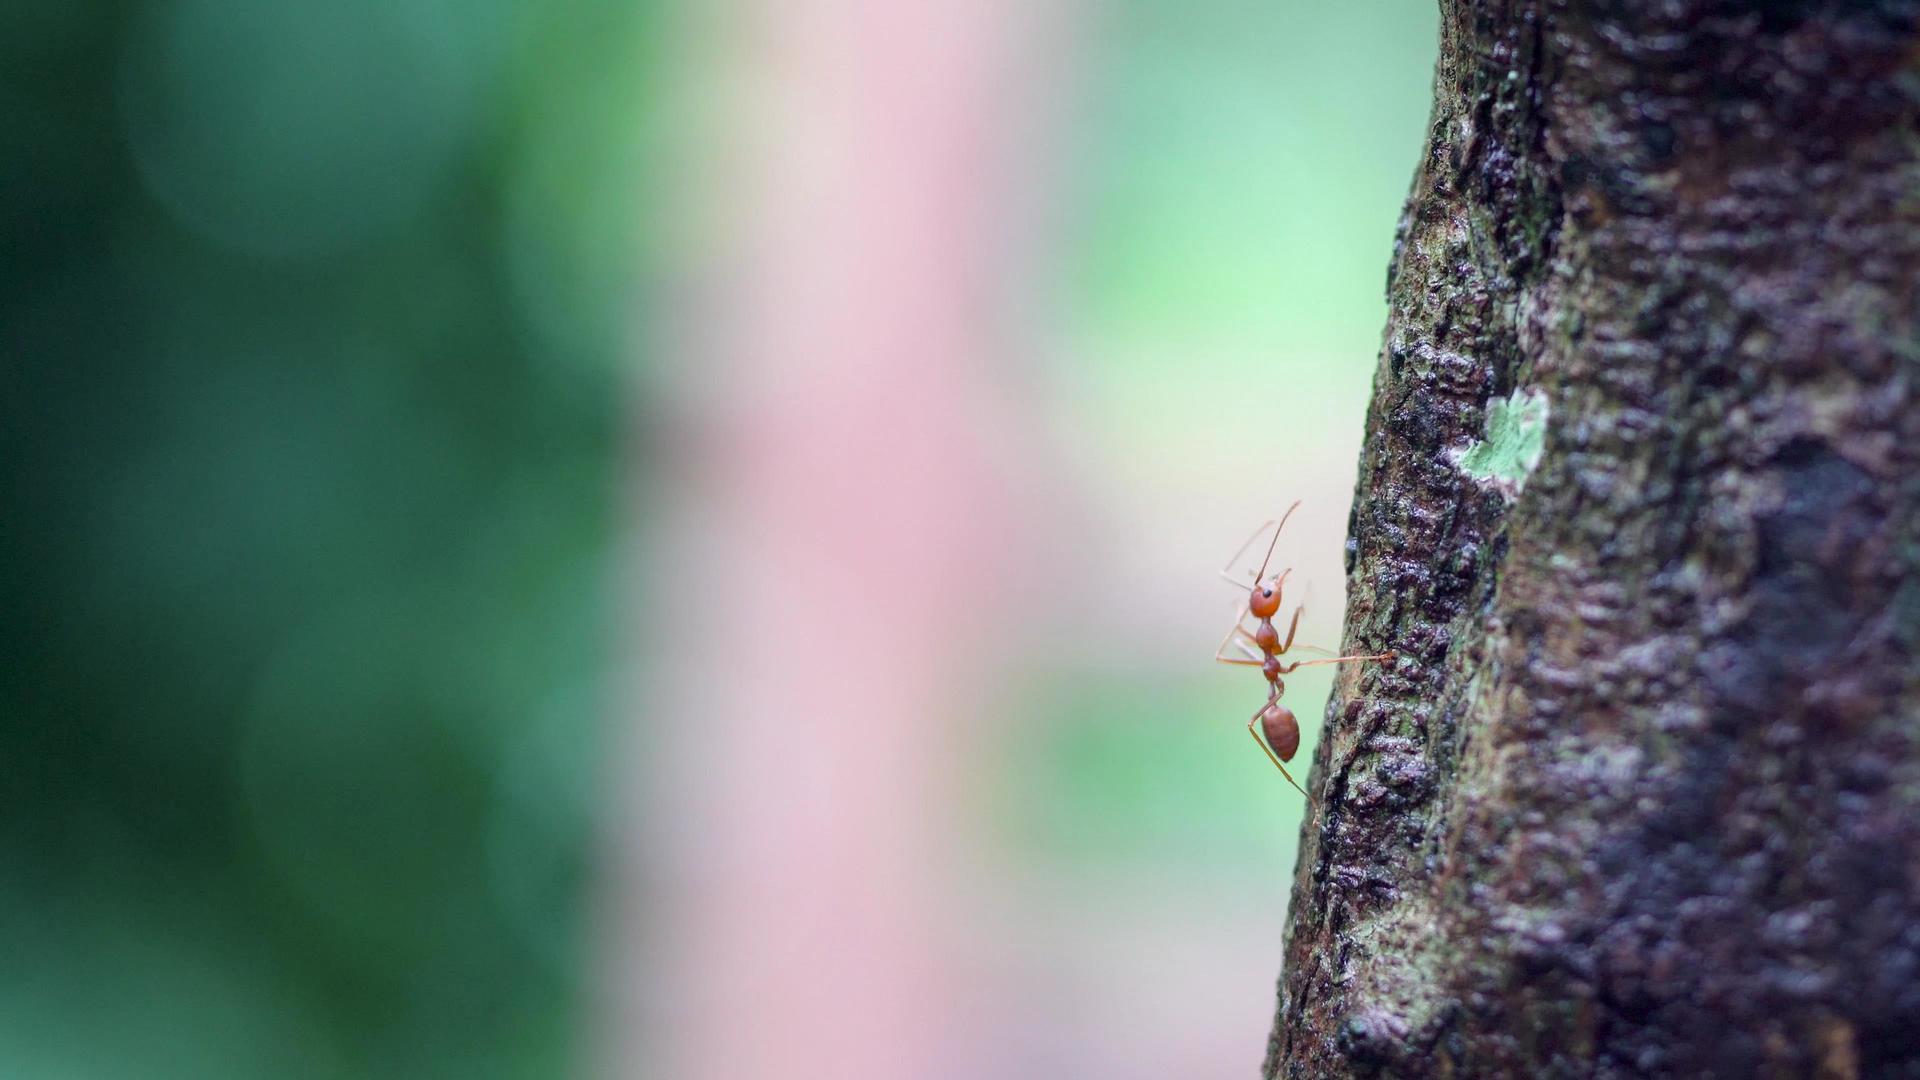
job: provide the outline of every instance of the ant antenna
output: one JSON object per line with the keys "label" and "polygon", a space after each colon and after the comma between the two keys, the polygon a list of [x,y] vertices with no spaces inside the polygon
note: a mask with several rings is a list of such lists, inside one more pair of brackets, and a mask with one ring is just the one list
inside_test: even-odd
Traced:
{"label": "ant antenna", "polygon": [[1237,583],[1230,572],[1247,550],[1256,542],[1259,535],[1275,523],[1270,518],[1251,534],[1236,551],[1221,572],[1222,576],[1230,582]]}
{"label": "ant antenna", "polygon": [[1259,570],[1255,576],[1256,583],[1264,577],[1265,570],[1276,546],[1278,538],[1291,514],[1301,505],[1301,500],[1296,500],[1288,509],[1275,529],[1275,533]]}

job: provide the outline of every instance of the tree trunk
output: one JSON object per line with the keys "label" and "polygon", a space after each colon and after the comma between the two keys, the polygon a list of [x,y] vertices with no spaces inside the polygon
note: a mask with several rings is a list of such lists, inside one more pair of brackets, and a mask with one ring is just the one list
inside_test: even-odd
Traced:
{"label": "tree trunk", "polygon": [[1344,672],[1313,767],[1278,1008],[1264,1072],[1270,1076],[1920,1076],[1920,286],[1920,2],[1445,0],[1430,138],[1402,221],[1388,288],[1390,311],[1350,526],[1348,652],[1395,650],[1399,659]]}

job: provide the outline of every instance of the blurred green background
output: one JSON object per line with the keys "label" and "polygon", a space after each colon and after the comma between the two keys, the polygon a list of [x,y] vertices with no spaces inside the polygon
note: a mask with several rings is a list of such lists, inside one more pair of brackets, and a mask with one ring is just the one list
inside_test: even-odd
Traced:
{"label": "blurred green background", "polygon": [[636,307],[653,9],[627,0],[342,0],[321,4],[196,0],[140,4],[36,0],[0,12],[1,448],[6,463],[0,569],[7,618],[0,725],[0,1074],[8,1077],[553,1076],[580,1061],[583,894],[607,653],[606,596],[623,394]]}
{"label": "blurred green background", "polygon": [[[668,62],[676,8],[630,0],[101,1],[19,0],[0,12],[0,594],[10,621],[0,665],[0,1077],[562,1076],[585,1070],[590,882],[613,684],[620,527],[647,513],[644,406],[660,219],[660,98],[700,95],[699,71]],[[1041,320],[1055,338],[1036,407],[1121,520],[1173,513],[1164,493],[1210,489],[1245,513],[1209,539],[1222,556],[1290,490],[1217,465],[1280,444],[1344,518],[1393,225],[1420,142],[1435,35],[1430,0],[1347,5],[1125,0],[1087,5],[1059,175],[1063,206]],[[1215,637],[1167,642],[1117,629],[1121,663],[1044,655],[1007,696],[1008,732],[977,810],[1018,862],[1100,893],[1110,881],[1167,877],[1267,901],[1284,894],[1298,819],[1271,822],[1279,782],[1239,731],[1262,686],[1204,664]],[[1205,560],[1182,568],[1205,624],[1224,623],[1228,602]],[[1294,685],[1310,759],[1325,677]],[[1323,607],[1338,608],[1337,549],[1321,565]]]}

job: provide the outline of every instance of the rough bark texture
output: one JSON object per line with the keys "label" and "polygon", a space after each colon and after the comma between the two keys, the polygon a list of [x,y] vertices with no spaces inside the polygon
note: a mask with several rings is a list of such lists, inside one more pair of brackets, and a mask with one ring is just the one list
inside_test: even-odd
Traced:
{"label": "rough bark texture", "polygon": [[1433,119],[1389,274],[1390,311],[1350,529],[1348,651],[1398,650],[1399,660],[1345,673],[1314,766],[1267,1076],[1920,1076],[1920,340],[1920,2],[1444,0]]}

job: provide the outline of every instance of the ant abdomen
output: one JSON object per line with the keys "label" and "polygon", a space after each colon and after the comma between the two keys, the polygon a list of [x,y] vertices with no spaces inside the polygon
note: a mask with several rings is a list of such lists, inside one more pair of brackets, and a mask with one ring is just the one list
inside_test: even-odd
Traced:
{"label": "ant abdomen", "polygon": [[1267,743],[1282,761],[1290,761],[1298,750],[1300,735],[1299,725],[1293,712],[1277,702],[1271,702],[1260,712],[1262,727]]}

